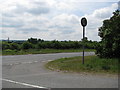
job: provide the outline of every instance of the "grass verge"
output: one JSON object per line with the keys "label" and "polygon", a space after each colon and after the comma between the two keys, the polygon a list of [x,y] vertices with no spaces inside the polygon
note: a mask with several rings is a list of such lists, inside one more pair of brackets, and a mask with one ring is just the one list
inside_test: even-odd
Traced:
{"label": "grass verge", "polygon": [[[12,50],[9,49],[2,51],[2,55],[19,55],[32,54],[42,54],[53,53],[57,53],[70,52],[82,52],[82,49],[39,49],[41,50],[35,49],[23,50],[17,51],[19,50]],[[92,49],[86,49],[85,51],[87,52],[94,51],[96,50]]]}
{"label": "grass verge", "polygon": [[113,74],[117,74],[118,72],[118,59],[103,59],[96,56],[85,56],[85,63],[83,66],[82,61],[82,57],[80,56],[78,57],[66,58],[62,58],[57,60],[51,61],[49,62],[45,65],[48,69],[61,71],[68,72],[77,72],[77,73],[81,72],[85,72],[100,73],[104,73]]}

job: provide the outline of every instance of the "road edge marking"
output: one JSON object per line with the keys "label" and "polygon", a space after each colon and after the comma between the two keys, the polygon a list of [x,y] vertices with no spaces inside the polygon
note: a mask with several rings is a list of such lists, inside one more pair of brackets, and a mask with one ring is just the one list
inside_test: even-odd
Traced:
{"label": "road edge marking", "polygon": [[26,83],[18,82],[11,80],[6,79],[2,79],[3,81],[7,81],[8,82],[17,84],[27,86],[35,88],[41,88],[48,89],[45,87],[39,86]]}

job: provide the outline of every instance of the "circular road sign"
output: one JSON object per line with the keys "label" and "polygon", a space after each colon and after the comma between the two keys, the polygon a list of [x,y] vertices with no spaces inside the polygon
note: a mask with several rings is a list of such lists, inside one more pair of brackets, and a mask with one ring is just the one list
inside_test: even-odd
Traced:
{"label": "circular road sign", "polygon": [[81,24],[84,28],[87,24],[87,20],[84,16],[81,20]]}

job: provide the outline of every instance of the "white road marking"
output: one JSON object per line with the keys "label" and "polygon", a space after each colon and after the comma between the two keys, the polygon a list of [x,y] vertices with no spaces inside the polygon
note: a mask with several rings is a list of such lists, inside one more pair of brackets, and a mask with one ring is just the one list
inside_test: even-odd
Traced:
{"label": "white road marking", "polygon": [[14,63],[16,65],[21,63]]}
{"label": "white road marking", "polygon": [[21,62],[17,63],[7,64],[5,65],[11,65],[9,66],[15,65],[24,64],[28,64],[37,63],[39,61],[35,61],[31,62]]}
{"label": "white road marking", "polygon": [[7,81],[8,82],[17,84],[27,86],[35,88],[46,88],[46,89],[48,88],[40,86],[34,85],[30,85],[32,84],[18,82],[11,80],[6,79],[2,79],[3,81]]}
{"label": "white road marking", "polygon": [[18,78],[22,77],[26,77],[37,76],[50,74],[55,74],[59,72],[49,72],[47,73],[41,73],[35,74],[23,75],[12,76],[4,77],[7,78],[14,78],[12,77],[17,78],[18,76]]}
{"label": "white road marking", "polygon": [[22,64],[30,64],[34,62],[32,62],[22,62]]}
{"label": "white road marking", "polygon": [[34,61],[35,63],[39,61]]}
{"label": "white road marking", "polygon": [[[14,65],[25,64],[30,64],[40,62],[38,61],[34,61],[30,62],[21,62],[8,64],[5,65],[10,65],[10,66]],[[49,61],[54,61],[52,60],[46,60]],[[45,61],[40,61],[43,62],[47,62]]]}
{"label": "white road marking", "polygon": [[47,62],[45,61],[40,61],[43,62]]}
{"label": "white road marking", "polygon": [[50,61],[54,61],[52,60],[47,60]]}

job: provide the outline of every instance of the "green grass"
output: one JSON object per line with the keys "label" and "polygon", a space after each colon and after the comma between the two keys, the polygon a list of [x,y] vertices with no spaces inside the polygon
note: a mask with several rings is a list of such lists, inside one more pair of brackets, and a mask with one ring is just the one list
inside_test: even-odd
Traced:
{"label": "green grass", "polygon": [[117,74],[118,72],[118,59],[102,59],[96,56],[85,56],[85,63],[83,66],[82,62],[82,58],[80,55],[80,57],[64,58],[63,58],[49,62],[45,65],[48,69],[55,70],[63,71],[72,72],[77,72],[77,73],[81,72],[85,72],[100,73],[106,73]]}
{"label": "green grass", "polygon": [[0,50],[0,55],[2,55],[2,50]]}
{"label": "green grass", "polygon": [[[23,50],[19,50],[21,51],[7,49],[7,50],[2,51],[2,55],[19,55],[32,54],[43,54],[52,53],[56,53],[69,52],[82,52],[82,49],[41,49],[39,50],[35,49]],[[92,49],[86,49],[85,51],[87,52],[94,51],[96,50]]]}

